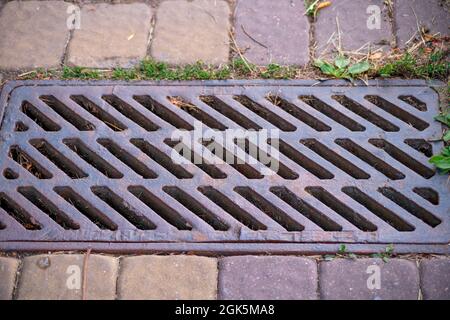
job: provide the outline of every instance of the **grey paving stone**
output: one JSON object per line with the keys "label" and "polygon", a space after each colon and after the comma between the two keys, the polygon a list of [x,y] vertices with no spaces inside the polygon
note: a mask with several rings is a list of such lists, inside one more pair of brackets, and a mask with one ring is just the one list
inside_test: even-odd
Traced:
{"label": "grey paving stone", "polygon": [[118,66],[125,67],[131,67],[146,56],[149,41],[151,25],[151,8],[147,5],[143,3],[133,3],[131,4],[91,4],[83,6],[81,12],[81,20],[80,29],[74,30],[73,37],[70,42],[68,50],[68,64],[89,67],[109,68]]}
{"label": "grey paving stone", "polygon": [[245,52],[245,57],[254,64],[261,65],[266,65],[270,63],[301,65],[307,64],[309,60],[309,32],[310,26],[307,18],[304,14],[305,10],[303,0],[256,0],[252,1],[242,0],[238,0],[235,14],[235,37],[239,49]]}
{"label": "grey paving stone", "polygon": [[118,299],[134,299],[179,300],[207,300],[216,299],[217,293],[217,259],[197,256],[183,256],[141,256],[124,258],[121,263],[121,268],[118,283]]}
{"label": "grey paving stone", "polygon": [[[77,254],[63,254],[61,255],[42,255],[32,256],[24,258],[17,291],[17,299],[26,300],[38,300],[42,299],[61,300],[73,300],[82,298],[83,270],[85,255]],[[90,254],[87,266],[86,299],[93,300],[108,300],[115,299],[116,284],[118,265],[118,258]]]}
{"label": "grey paving stone", "polygon": [[[320,10],[315,27],[316,51],[316,56],[322,56],[334,51],[336,47],[339,47],[339,33],[342,49],[346,51],[354,51],[364,47],[360,52],[367,52],[369,43],[372,50],[381,47],[388,50],[393,39],[391,24],[388,17],[388,9],[384,4],[384,0],[369,0],[365,1],[343,0],[339,1],[333,1],[331,6]],[[379,10],[379,24],[373,23],[377,20],[372,19],[373,13],[370,9]]]}
{"label": "grey paving stone", "polygon": [[446,259],[439,259],[425,260],[420,263],[421,287],[424,299],[429,300],[450,300],[450,259],[448,258]]}
{"label": "grey paving stone", "polygon": [[420,35],[418,31],[418,25],[428,30],[430,34],[440,33],[441,36],[449,36],[450,18],[450,9],[448,5],[447,6],[443,5],[444,1],[436,0],[431,1],[417,0],[394,0],[395,8],[396,30],[398,43],[399,47],[405,47],[408,41],[413,38],[420,39]]}
{"label": "grey paving stone", "polygon": [[230,25],[229,21],[230,9],[227,2],[220,0],[211,1],[207,0],[196,0],[192,1],[180,0],[162,2],[157,11],[155,30],[151,48],[151,56],[157,60],[166,62],[172,64],[190,64],[195,63],[200,60],[207,64],[219,64],[228,62],[229,52],[229,35]]}
{"label": "grey paving stone", "polygon": [[[331,300],[345,299],[372,300],[417,300],[419,293],[419,273],[415,263],[411,261],[399,259],[391,259],[386,263],[379,259],[360,259],[356,260],[344,259],[337,259],[332,261],[321,262],[319,268],[320,279],[319,283],[321,298]],[[377,282],[378,273],[380,275],[379,282]]]}
{"label": "grey paving stone", "polygon": [[298,257],[270,256],[241,256],[237,257],[227,257],[219,260],[219,299],[246,299],[255,300],[260,299],[277,300],[300,299],[298,300],[317,299],[317,266],[314,260]]}
{"label": "grey paving stone", "polygon": [[16,275],[19,264],[19,260],[12,258],[0,257],[0,300],[11,300],[12,298],[13,290],[15,285]]}
{"label": "grey paving stone", "polygon": [[8,70],[23,69],[29,69],[39,67],[50,68],[59,66],[63,57],[65,48],[69,37],[69,30],[66,22],[68,18],[67,9],[70,4],[60,1],[13,1],[7,3],[2,9],[0,15],[0,69]]}

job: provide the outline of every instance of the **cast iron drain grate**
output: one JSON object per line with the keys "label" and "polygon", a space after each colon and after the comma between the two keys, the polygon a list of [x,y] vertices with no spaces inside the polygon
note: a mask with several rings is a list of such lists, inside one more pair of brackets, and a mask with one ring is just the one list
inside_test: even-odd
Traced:
{"label": "cast iron drain grate", "polygon": [[[443,146],[435,139],[441,135],[441,126],[432,119],[438,112],[438,95],[423,83],[399,83],[386,86],[349,86],[336,82],[312,86],[310,82],[226,82],[159,84],[32,82],[11,83],[3,92],[0,156],[0,250],[50,250],[94,248],[118,251],[142,250],[229,251],[271,251],[275,252],[326,251],[325,245],[356,244],[373,251],[386,244],[410,246],[446,246],[450,239],[450,202],[447,177],[437,175],[427,158]],[[263,174],[268,165],[257,156],[253,162],[223,163],[210,162],[213,148],[223,151],[222,158],[247,156],[253,146],[248,139],[242,148],[231,148],[223,142],[199,138],[183,157],[191,161],[187,164],[176,163],[171,156],[179,141],[173,138],[174,131],[189,133],[201,122],[203,131],[227,132],[231,129],[244,129],[259,132],[265,129],[277,129],[280,135],[259,142],[257,148],[267,150],[261,154],[279,166],[276,175]],[[204,162],[194,164],[195,157],[201,157]]]}

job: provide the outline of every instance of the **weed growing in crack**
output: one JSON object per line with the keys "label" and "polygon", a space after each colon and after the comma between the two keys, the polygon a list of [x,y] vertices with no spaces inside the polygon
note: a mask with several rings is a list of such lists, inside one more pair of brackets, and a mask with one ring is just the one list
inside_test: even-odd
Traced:
{"label": "weed growing in crack", "polygon": [[231,71],[229,66],[218,67],[214,67],[206,65],[201,62],[197,62],[196,64],[191,64],[183,66],[171,67],[165,63],[151,60],[145,60],[140,63],[139,71],[144,79],[161,80],[211,80],[226,79],[230,77]]}
{"label": "weed growing in crack", "polygon": [[287,66],[283,66],[276,64],[269,64],[267,67],[260,72],[261,77],[265,79],[287,79],[294,78],[297,71],[296,68]]}
{"label": "weed growing in crack", "polygon": [[329,6],[332,4],[331,1],[311,0],[304,0],[304,4],[306,9],[305,14],[306,15],[311,17],[314,19],[316,18],[318,13],[320,10]]}
{"label": "weed growing in crack", "polygon": [[[435,117],[435,121],[436,120],[447,126],[449,128],[450,128],[450,107],[447,111]],[[445,142],[450,142],[450,129],[448,129],[447,129],[443,136],[444,143]]]}
{"label": "weed growing in crack", "polygon": [[441,153],[434,156],[429,160],[430,163],[435,165],[438,170],[441,174],[449,174],[450,172],[450,146],[446,146],[441,152]]}
{"label": "weed growing in crack", "polygon": [[63,68],[61,77],[64,79],[83,79],[81,80],[90,79],[99,79],[101,78],[99,70],[86,68],[75,66],[77,67],[72,67],[64,66]]}
{"label": "weed growing in crack", "polygon": [[127,81],[134,80],[138,79],[138,74],[135,68],[131,69],[115,68],[117,69],[114,69],[112,76],[113,79],[118,80],[125,80]]}
{"label": "weed growing in crack", "polygon": [[352,81],[354,77],[361,75],[365,73],[370,70],[371,64],[367,61],[363,61],[355,63],[352,63],[350,58],[346,57],[340,54],[333,62],[328,62],[324,60],[320,59],[315,60],[314,65],[320,69],[322,73],[335,78],[342,79],[347,79]]}
{"label": "weed growing in crack", "polygon": [[[430,158],[429,162],[434,165],[437,169],[439,173],[444,174],[450,174],[450,108],[448,108],[439,115],[435,117],[435,120],[439,122],[448,127],[443,134],[442,139],[446,145],[439,154],[437,154]],[[447,94],[450,94],[450,84],[447,87]]]}
{"label": "weed growing in crack", "polygon": [[348,252],[345,244],[340,244],[339,247],[338,252],[334,255],[326,255],[322,258],[326,261],[331,261],[335,259],[336,258],[343,258],[355,260],[357,258],[356,254]]}
{"label": "weed growing in crack", "polygon": [[420,61],[415,57],[409,53],[404,54],[400,59],[387,63],[378,69],[377,74],[382,77],[405,77],[410,78],[443,79],[449,76],[450,70],[450,62],[446,60],[446,56],[444,52],[438,50],[427,57],[424,61]]}
{"label": "weed growing in crack", "polygon": [[248,77],[252,76],[253,73],[256,66],[252,64],[247,63],[244,59],[240,58],[236,58],[238,59],[233,60],[231,64],[232,71],[233,70],[236,74],[237,75],[243,77]]}
{"label": "weed growing in crack", "polygon": [[171,80],[176,80],[175,73],[175,72],[168,67],[168,65],[162,62],[158,62],[151,60],[146,60],[142,61],[139,67],[139,71],[147,78],[158,80],[162,79]]}
{"label": "weed growing in crack", "polygon": [[330,78],[347,79],[351,81],[362,76],[367,79],[381,77],[387,78],[391,77],[447,80],[450,73],[450,61],[448,57],[447,40],[439,38],[434,38],[423,47],[415,46],[413,51],[409,50],[405,53],[395,50],[388,53],[376,52],[368,55],[364,59],[351,53],[341,54],[332,61],[318,59],[306,66],[283,65],[272,63],[265,66],[254,65],[241,56],[237,57],[228,63],[220,66],[213,66],[199,62],[182,66],[171,66],[166,63],[147,59],[140,62],[135,68],[119,68],[104,70],[77,66],[73,67],[65,66],[59,69],[48,69],[40,68],[17,75],[20,80],[69,79],[89,80],[110,79],[130,81],[136,80],[206,80],[241,79],[295,79]]}
{"label": "weed growing in crack", "polygon": [[389,260],[389,259],[393,257],[394,253],[394,246],[392,243],[385,248],[384,252],[377,253],[372,255],[373,258],[379,258],[383,260],[386,264]]}

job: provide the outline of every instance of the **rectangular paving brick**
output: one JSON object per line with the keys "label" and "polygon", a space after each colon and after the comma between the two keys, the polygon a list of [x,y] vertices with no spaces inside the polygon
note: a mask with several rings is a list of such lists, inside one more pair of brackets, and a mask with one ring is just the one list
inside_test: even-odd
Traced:
{"label": "rectangular paving brick", "polygon": [[[363,1],[345,0],[333,1],[330,7],[320,10],[315,26],[316,52],[316,56],[320,56],[331,52],[335,50],[335,46],[339,48],[339,35],[340,33],[341,46],[344,51],[352,51],[357,50],[369,43],[371,44],[371,49],[382,47],[388,49],[393,38],[391,25],[388,15],[388,9],[384,4],[384,0],[367,0]],[[368,46],[361,51],[362,52],[367,52]]]}
{"label": "rectangular paving brick", "polygon": [[211,1],[207,0],[196,0],[192,1],[180,0],[162,2],[158,9],[156,19],[155,31],[151,48],[151,56],[157,60],[166,62],[172,64],[190,64],[201,61],[207,64],[219,64],[228,62],[229,52],[229,37],[230,25],[229,21],[230,9],[227,2],[220,0]]}
{"label": "rectangular paving brick", "polygon": [[0,300],[11,300],[15,284],[16,279],[16,275],[19,264],[19,260],[12,258],[4,257],[0,257]]}
{"label": "rectangular paving brick", "polygon": [[440,259],[425,260],[420,263],[421,287],[424,299],[429,300],[450,300],[450,258]]}
{"label": "rectangular paving brick", "polygon": [[217,260],[212,258],[193,256],[139,256],[124,258],[121,262],[121,269],[118,281],[118,299],[137,299],[180,300],[207,300],[216,299],[217,293]]}
{"label": "rectangular paving brick", "polygon": [[242,0],[238,0],[235,15],[235,35],[237,44],[240,50],[245,51],[245,57],[254,64],[265,65],[272,63],[296,65],[304,65],[308,63],[309,59],[309,24],[308,19],[304,14],[305,10],[303,0],[256,0],[252,1]]}
{"label": "rectangular paving brick", "polygon": [[343,299],[356,300],[417,300],[419,293],[419,273],[415,262],[406,260],[396,259],[391,259],[386,263],[379,259],[360,259],[356,260],[344,259],[338,259],[331,261],[321,262],[319,268],[320,278],[319,283],[321,298],[328,300],[339,300]]}
{"label": "rectangular paving brick", "polygon": [[[26,300],[39,300],[43,299],[60,300],[73,300],[82,298],[83,270],[85,255],[81,254],[66,254],[62,255],[37,255],[24,258],[17,291],[17,299]],[[91,254],[88,259],[87,267],[86,296],[85,298],[91,300],[108,300],[115,299],[116,284],[118,265],[118,258]]]}
{"label": "rectangular paving brick", "polygon": [[315,261],[310,259],[298,257],[266,256],[242,256],[238,257],[227,257],[219,260],[219,299],[248,300],[286,300],[291,299],[304,300],[317,299],[317,266]]}
{"label": "rectangular paving brick", "polygon": [[81,10],[81,20],[80,29],[74,30],[73,37],[70,42],[68,50],[68,63],[72,65],[106,68],[119,66],[124,67],[131,67],[146,56],[149,41],[152,15],[150,7],[143,3],[133,3],[131,4],[92,4],[84,5]]}
{"label": "rectangular paving brick", "polygon": [[66,3],[61,1],[13,1],[7,3],[2,9],[0,15],[0,69],[8,70],[21,69],[28,69],[40,67],[47,68],[56,67],[60,66],[61,62],[69,35],[69,30],[66,23],[69,16],[67,12],[68,6],[73,4]]}
{"label": "rectangular paving brick", "polygon": [[433,35],[440,32],[440,36],[449,36],[450,18],[450,6],[442,4],[444,1],[435,0],[431,1],[417,0],[394,0],[395,10],[396,29],[398,46],[403,48],[412,38],[420,39],[420,35],[418,31],[418,25],[426,30]]}

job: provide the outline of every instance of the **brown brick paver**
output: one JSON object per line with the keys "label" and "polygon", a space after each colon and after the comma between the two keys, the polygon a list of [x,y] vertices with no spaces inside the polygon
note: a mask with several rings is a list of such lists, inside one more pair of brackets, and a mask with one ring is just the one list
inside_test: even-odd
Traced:
{"label": "brown brick paver", "polygon": [[315,260],[298,257],[289,257],[275,256],[265,257],[243,256],[241,257],[229,257],[221,259],[219,263],[219,299],[239,299],[262,300],[266,299],[273,300],[302,299],[317,299],[317,266]]}
{"label": "brown brick paver", "polygon": [[26,69],[39,67],[48,68],[60,66],[61,61],[63,57],[66,44],[69,38],[69,31],[66,21],[70,15],[67,12],[68,5],[74,5],[60,1],[13,1],[6,4],[3,8],[0,14],[0,69],[8,70],[21,69]]}
{"label": "brown brick paver", "polygon": [[217,293],[217,260],[213,258],[190,256],[140,256],[124,258],[121,264],[121,270],[118,282],[118,299],[159,299],[164,300],[168,299],[177,300],[183,299],[196,300],[205,300],[216,299]]}
{"label": "brown brick paver", "polygon": [[421,283],[421,287],[424,299],[431,300],[450,300],[450,259],[448,258],[446,259],[438,259],[426,260],[422,261],[420,265]]}
{"label": "brown brick paver", "polygon": [[124,67],[131,67],[146,56],[150,34],[151,22],[151,10],[148,5],[141,3],[135,3],[131,4],[91,4],[83,6],[81,12],[81,20],[80,29],[74,31],[73,37],[69,45],[68,52],[68,60],[69,64],[89,67],[98,67],[102,68],[119,66]]}
{"label": "brown brick paver", "polygon": [[[339,259],[327,262],[321,262],[319,267],[320,279],[320,288],[321,298],[334,300],[339,299],[358,299],[367,300],[371,299],[380,300],[414,300],[418,299],[419,293],[419,274],[418,269],[415,263],[407,260],[395,259],[390,260],[386,263],[379,259],[359,259],[355,260],[343,259]],[[380,271],[380,285],[378,289],[377,283],[372,281],[376,271],[370,268],[373,266],[378,266]]]}
{"label": "brown brick paver", "polygon": [[194,63],[200,60],[208,64],[214,64],[227,63],[229,54],[229,33],[230,27],[229,20],[230,10],[227,2],[220,0],[211,1],[207,0],[195,0],[191,2],[184,0],[164,1],[159,7],[157,12],[154,38],[151,49],[152,58],[172,64],[185,64]]}
{"label": "brown brick paver", "polygon": [[281,0],[277,1],[267,0],[256,0],[252,1],[242,0],[238,0],[235,16],[235,27],[236,39],[239,49],[245,52],[245,57],[255,64],[264,65],[271,63],[301,65],[307,64],[309,60],[309,24],[308,19],[304,14],[305,9],[303,0]]}
{"label": "brown brick paver", "polygon": [[[75,254],[71,255],[66,254],[62,255],[41,255],[26,257],[23,260],[23,266],[20,277],[17,292],[17,299],[29,300],[44,299],[70,300],[82,298],[83,266],[85,255]],[[110,300],[115,298],[116,283],[118,266],[118,259],[113,257],[109,257],[98,255],[90,255],[87,263],[86,299]]]}
{"label": "brown brick paver", "polygon": [[8,300],[12,299],[12,296],[15,283],[17,270],[19,265],[19,260],[12,258],[0,257],[0,300]]}
{"label": "brown brick paver", "polygon": [[442,1],[406,0],[394,0],[395,8],[395,12],[398,46],[403,47],[412,38],[420,39],[420,35],[418,31],[418,24],[421,28],[423,27],[431,34],[440,33],[441,36],[449,36],[450,18],[450,7],[442,5]]}
{"label": "brown brick paver", "polygon": [[[332,43],[339,48],[339,33],[342,50],[351,51],[357,50],[369,43],[371,49],[382,47],[388,49],[393,38],[391,24],[388,17],[388,9],[384,4],[384,0],[354,1],[353,0],[342,0],[333,2],[331,6],[320,11],[318,17],[315,28],[315,35],[317,44],[316,53],[316,57],[332,51],[335,47]],[[375,21],[370,18],[374,11],[368,10],[369,6],[376,6],[381,10],[380,29],[371,22]],[[363,52],[367,52],[368,46],[366,46]]]}

